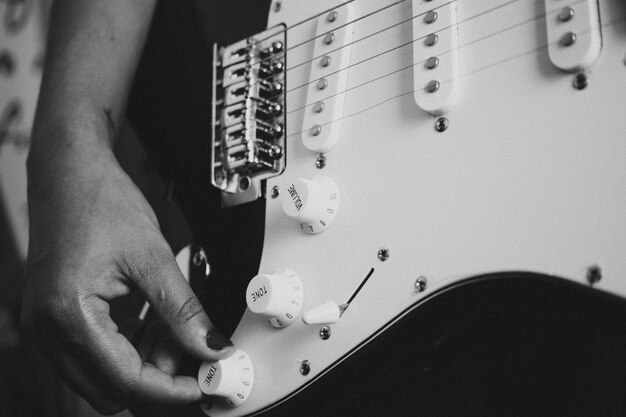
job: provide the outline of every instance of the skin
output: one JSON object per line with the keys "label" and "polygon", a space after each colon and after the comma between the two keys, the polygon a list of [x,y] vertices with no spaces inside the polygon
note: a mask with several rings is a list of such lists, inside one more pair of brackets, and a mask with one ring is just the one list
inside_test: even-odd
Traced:
{"label": "skin", "polygon": [[[212,324],[178,268],[171,250],[161,234],[155,214],[141,193],[115,159],[112,148],[123,118],[126,99],[155,5],[155,0],[56,0],[53,9],[47,59],[27,167],[30,222],[30,239],[22,317],[24,331],[52,358],[69,385],[102,413],[113,414],[131,405],[156,404],[167,406],[192,403],[202,398],[195,377],[176,375],[179,349],[202,360],[213,360],[227,356],[232,350],[227,339],[211,332],[211,341],[206,338]],[[139,288],[161,320],[160,329],[150,329],[136,345],[129,343],[132,333],[118,328],[109,316],[109,301],[128,293],[133,288]],[[126,330],[136,329],[138,323],[129,323]]]}

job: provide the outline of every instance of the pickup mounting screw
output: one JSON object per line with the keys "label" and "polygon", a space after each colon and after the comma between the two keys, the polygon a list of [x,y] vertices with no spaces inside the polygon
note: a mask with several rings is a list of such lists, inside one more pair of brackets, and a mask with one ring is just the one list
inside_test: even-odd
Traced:
{"label": "pickup mounting screw", "polygon": [[331,11],[327,16],[327,20],[330,22],[334,22],[338,17],[338,12],[336,11]]}
{"label": "pickup mounting screw", "polygon": [[578,90],[582,90],[586,88],[588,84],[588,79],[587,75],[583,72],[578,72],[580,73],[575,74],[573,81],[573,87]]}
{"label": "pickup mounting screw", "polygon": [[327,159],[324,155],[320,155],[316,160],[315,164],[316,166],[316,168],[321,169],[325,168],[327,160]]}
{"label": "pickup mounting screw", "polygon": [[381,248],[378,252],[378,259],[383,262],[387,261],[389,259],[390,255],[390,250],[387,248]]}
{"label": "pickup mounting screw", "polygon": [[272,199],[277,199],[280,194],[280,189],[278,185],[275,185],[272,189],[270,194]]}
{"label": "pickup mounting screw", "polygon": [[448,119],[444,117],[439,117],[435,123],[435,130],[440,133],[444,132],[448,129],[449,125],[449,121]]}
{"label": "pickup mounting screw", "polygon": [[305,376],[309,374],[310,373],[311,367],[310,362],[307,360],[305,360],[301,362],[300,369],[300,373]]}
{"label": "pickup mounting screw", "polygon": [[592,286],[598,282],[602,279],[602,272],[601,268],[597,265],[592,265],[588,267],[586,276],[588,283]]}
{"label": "pickup mounting screw", "polygon": [[327,340],[330,338],[331,334],[331,330],[329,326],[325,325],[326,326],[321,327],[319,334],[320,334],[320,338],[323,340]]}
{"label": "pickup mounting screw", "polygon": [[415,292],[422,292],[426,289],[427,285],[427,278],[424,276],[419,276],[416,281],[415,284]]}
{"label": "pickup mounting screw", "polygon": [[274,10],[275,12],[279,12],[282,8],[282,1],[276,1],[274,5]]}

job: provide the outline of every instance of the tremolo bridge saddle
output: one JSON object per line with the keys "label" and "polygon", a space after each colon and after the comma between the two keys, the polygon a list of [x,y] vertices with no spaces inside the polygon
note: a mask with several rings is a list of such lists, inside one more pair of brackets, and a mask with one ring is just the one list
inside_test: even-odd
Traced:
{"label": "tremolo bridge saddle", "polygon": [[214,45],[213,78],[213,133],[212,138],[213,152],[211,172],[213,184],[223,191],[223,202],[225,206],[231,206],[255,200],[262,194],[261,181],[280,174],[285,169],[286,123],[285,109],[286,51],[286,32],[284,26],[278,26],[226,47]]}

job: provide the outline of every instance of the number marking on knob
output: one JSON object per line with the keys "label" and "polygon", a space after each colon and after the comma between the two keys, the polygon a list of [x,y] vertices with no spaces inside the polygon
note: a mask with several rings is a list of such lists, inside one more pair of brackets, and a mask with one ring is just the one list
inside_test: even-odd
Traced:
{"label": "number marking on knob", "polygon": [[285,268],[276,274],[260,274],[254,277],[248,285],[246,293],[246,301],[248,306],[252,312],[266,317],[268,322],[271,326],[280,328],[288,325],[294,321],[299,314],[303,301],[302,284],[298,275],[290,269]]}
{"label": "number marking on knob", "polygon": [[333,222],[339,207],[339,193],[337,185],[333,179],[327,176],[319,175],[309,179],[297,178],[287,187],[287,193],[283,198],[282,204],[284,212],[290,217],[297,221],[301,231],[312,234],[319,233],[325,230]]}

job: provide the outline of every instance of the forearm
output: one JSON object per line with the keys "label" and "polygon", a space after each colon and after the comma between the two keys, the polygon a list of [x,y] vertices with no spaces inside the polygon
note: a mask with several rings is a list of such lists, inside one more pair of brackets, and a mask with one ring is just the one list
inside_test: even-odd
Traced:
{"label": "forearm", "polygon": [[110,149],[120,126],[128,93],[149,26],[156,0],[59,0],[54,3],[45,69],[34,127],[29,165],[33,165],[33,160],[93,150]]}

